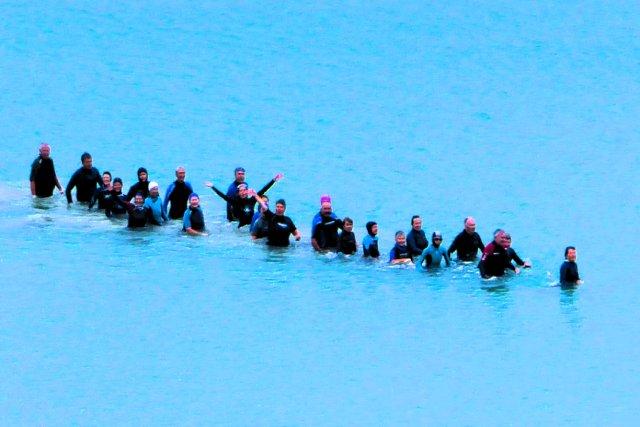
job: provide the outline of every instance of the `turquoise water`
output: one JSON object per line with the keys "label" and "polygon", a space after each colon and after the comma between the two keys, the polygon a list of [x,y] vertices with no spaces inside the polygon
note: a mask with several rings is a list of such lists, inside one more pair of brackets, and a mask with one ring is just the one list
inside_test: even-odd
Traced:
{"label": "turquoise water", "polygon": [[[142,2],[130,5],[107,2],[2,2],[0,8],[0,239],[4,248],[0,256],[0,418],[3,424],[220,424],[225,425],[636,424],[640,388],[637,310],[639,300],[636,234],[640,199],[635,183],[639,164],[640,8],[636,3],[542,2],[531,4],[507,2],[391,3],[328,2],[323,4]],[[313,254],[309,242],[310,224],[322,193],[331,193],[336,213],[353,217],[359,241],[367,219],[379,221],[382,252],[390,250],[396,229],[408,231],[411,214],[422,214],[427,232],[440,229],[448,246],[467,215],[474,215],[485,243],[497,226],[510,230],[519,254],[532,260],[533,270],[497,282],[483,283],[472,265],[429,273]],[[62,197],[34,204],[28,194],[28,168],[42,139],[50,142],[59,175],[66,185],[84,150],[92,152],[95,165],[132,185],[137,167],[144,165],[165,190],[180,163],[200,193],[211,237],[199,239],[182,236],[179,224],[135,233],[77,205],[68,208]],[[303,240],[286,251],[271,251],[225,223],[223,203],[201,184],[206,179],[225,187],[238,164],[248,169],[248,181],[258,188],[280,170],[286,177],[268,194],[288,199],[288,212],[303,233]],[[576,244],[584,287],[564,292],[554,285],[565,245]]]}

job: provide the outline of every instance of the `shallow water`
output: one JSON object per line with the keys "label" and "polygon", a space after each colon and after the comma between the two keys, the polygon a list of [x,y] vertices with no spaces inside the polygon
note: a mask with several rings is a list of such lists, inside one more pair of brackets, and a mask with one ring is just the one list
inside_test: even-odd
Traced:
{"label": "shallow water", "polygon": [[[331,2],[324,5],[138,2],[134,7],[106,3],[4,2],[0,7],[0,171],[0,264],[0,418],[4,424],[233,424],[237,425],[522,424],[635,424],[639,385],[636,312],[639,300],[636,233],[640,199],[635,183],[639,163],[639,6],[630,2],[618,4],[538,2],[533,6],[508,2],[439,4]],[[511,231],[517,252],[535,265],[518,276],[484,283],[470,264],[429,273],[313,253],[309,244],[310,224],[321,193],[331,193],[336,213],[353,217],[359,242],[368,219],[379,221],[382,254],[389,252],[395,230],[408,231],[411,214],[422,214],[427,232],[439,229],[448,245],[467,215],[474,215],[485,244],[497,226]],[[95,165],[132,184],[138,166],[145,165],[164,191],[180,163],[201,196],[210,238],[182,236],[179,224],[135,232],[77,204],[68,209],[63,197],[33,202],[28,195],[28,168],[42,139],[51,142],[59,176],[66,185],[84,149],[92,152]],[[286,175],[268,194],[287,199],[287,210],[305,237],[286,251],[271,251],[224,221],[224,203],[201,184],[209,179],[224,189],[238,164],[247,168],[249,182],[258,188],[280,170]],[[585,285],[570,292],[554,286],[565,245],[576,244]]]}

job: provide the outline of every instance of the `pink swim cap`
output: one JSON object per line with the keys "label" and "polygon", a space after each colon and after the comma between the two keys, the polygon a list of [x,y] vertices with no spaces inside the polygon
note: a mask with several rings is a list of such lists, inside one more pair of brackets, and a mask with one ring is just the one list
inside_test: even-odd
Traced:
{"label": "pink swim cap", "polygon": [[320,201],[321,204],[326,203],[331,203],[331,197],[328,195],[326,194],[321,196]]}

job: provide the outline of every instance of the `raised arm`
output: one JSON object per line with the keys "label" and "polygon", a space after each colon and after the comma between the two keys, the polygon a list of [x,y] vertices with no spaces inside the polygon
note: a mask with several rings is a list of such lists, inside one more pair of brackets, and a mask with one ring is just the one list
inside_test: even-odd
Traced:
{"label": "raised arm", "polygon": [[284,177],[283,173],[279,173],[271,180],[261,189],[257,192],[258,195],[263,196],[273,185]]}
{"label": "raised arm", "polygon": [[204,183],[205,186],[211,188],[219,197],[228,202],[230,202],[232,201],[232,197],[227,196],[225,193],[223,193],[218,189],[210,182],[208,182],[208,181]]}

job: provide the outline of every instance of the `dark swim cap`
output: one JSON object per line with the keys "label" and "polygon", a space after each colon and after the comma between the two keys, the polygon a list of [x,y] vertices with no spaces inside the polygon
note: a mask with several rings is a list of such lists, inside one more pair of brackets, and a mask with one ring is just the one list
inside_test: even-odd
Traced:
{"label": "dark swim cap", "polygon": [[144,197],[143,193],[139,191],[139,193],[138,191],[135,195],[135,197],[139,196]]}
{"label": "dark swim cap", "polygon": [[137,174],[139,177],[142,172],[143,174],[143,172],[148,174],[148,172],[146,168],[142,167],[141,167],[139,168],[138,169]]}
{"label": "dark swim cap", "polygon": [[118,183],[122,184],[123,183],[121,178],[117,177],[113,180],[113,184]]}
{"label": "dark swim cap", "polygon": [[284,199],[279,199],[276,201],[276,205],[279,204],[283,205],[286,209],[286,203]]}
{"label": "dark swim cap", "polygon": [[377,225],[377,223],[373,221],[370,221],[366,223],[366,228],[369,235],[373,235],[373,234],[372,230],[374,225]]}
{"label": "dark swim cap", "polygon": [[239,172],[245,172],[245,169],[242,167],[236,167],[234,171],[234,173]]}
{"label": "dark swim cap", "polygon": [[85,159],[89,159],[93,157],[87,152],[84,152],[81,156],[81,162],[84,162]]}
{"label": "dark swim cap", "polygon": [[191,198],[196,197],[199,199],[199,195],[196,193],[194,192],[190,194],[188,198],[188,200],[191,200]]}

